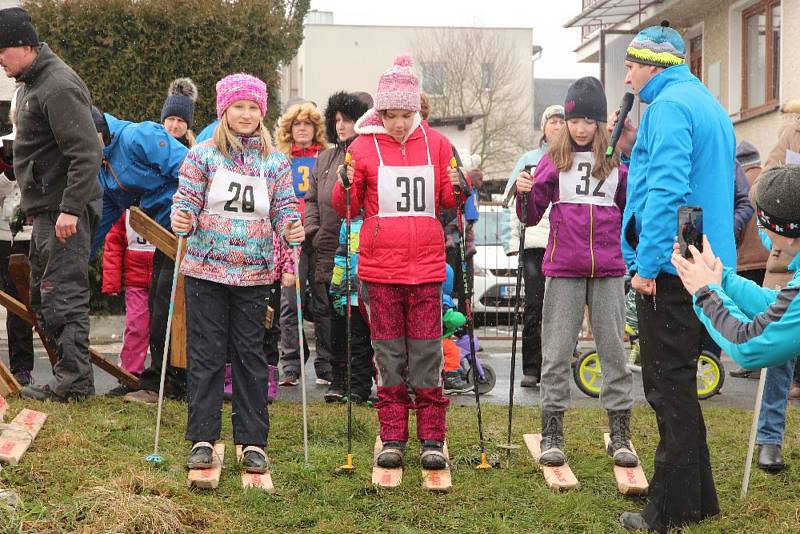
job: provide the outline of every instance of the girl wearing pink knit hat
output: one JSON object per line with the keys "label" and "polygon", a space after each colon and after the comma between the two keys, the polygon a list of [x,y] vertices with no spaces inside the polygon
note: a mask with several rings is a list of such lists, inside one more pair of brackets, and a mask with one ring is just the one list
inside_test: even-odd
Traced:
{"label": "girl wearing pink knit hat", "polygon": [[291,170],[287,158],[273,148],[263,120],[268,105],[265,82],[246,74],[234,74],[221,79],[216,86],[218,124],[212,138],[196,145],[189,152],[182,166],[172,209],[172,229],[179,235],[189,235],[181,272],[185,277],[188,342],[188,419],[186,437],[193,445],[187,462],[190,469],[211,467],[214,443],[220,436],[226,356],[230,351],[233,380],[233,431],[235,444],[243,446],[242,466],[248,472],[264,473],[269,468],[265,450],[268,431],[268,418],[265,394],[268,384],[267,360],[262,346],[267,299],[270,287],[277,279],[273,250],[273,235],[278,234],[288,242],[303,242],[304,236],[292,184]]}
{"label": "girl wearing pink knit hat", "polygon": [[[333,189],[332,204],[341,216],[345,216],[345,194],[350,196],[351,217],[363,210],[364,221],[360,233],[358,276],[361,281],[362,302],[369,321],[378,377],[378,414],[383,448],[376,459],[379,466],[389,468],[402,466],[408,434],[408,411],[415,406],[417,413],[417,433],[421,446],[421,462],[424,469],[444,469],[448,463],[443,451],[446,428],[445,412],[448,402],[443,395],[442,373],[443,357],[440,339],[442,333],[441,286],[445,278],[445,255],[443,231],[437,217],[440,208],[454,207],[459,200],[454,187],[458,185],[458,174],[449,168],[452,151],[449,140],[423,123],[419,113],[420,105],[419,81],[413,71],[411,57],[399,56],[379,80],[374,107],[356,122],[355,131],[360,136],[348,147],[352,158],[345,181],[340,178]],[[414,389],[415,401],[411,401],[407,387]],[[464,191],[460,198],[468,197],[469,191]]]}

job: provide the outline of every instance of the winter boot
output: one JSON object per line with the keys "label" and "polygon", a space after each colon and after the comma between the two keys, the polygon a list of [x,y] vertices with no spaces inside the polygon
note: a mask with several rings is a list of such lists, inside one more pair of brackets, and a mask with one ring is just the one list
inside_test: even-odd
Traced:
{"label": "winter boot", "polygon": [[273,365],[268,365],[268,390],[267,395],[268,403],[272,402],[276,399],[278,390],[278,367]]}
{"label": "winter boot", "polygon": [[542,439],[540,445],[541,454],[539,458],[539,463],[544,466],[563,466],[566,462],[566,458],[564,452],[563,419],[564,411],[543,410],[541,418],[542,422]]}
{"label": "winter boot", "polygon": [[639,461],[638,457],[632,450],[630,440],[630,426],[631,410],[620,410],[618,411],[608,411],[608,415],[610,435],[610,439],[607,451],[609,455],[613,457],[615,465],[623,467],[634,467],[638,465]]}
{"label": "winter boot", "polygon": [[225,365],[225,372],[224,383],[223,398],[226,400],[232,400],[232,368],[231,364],[227,363]]}
{"label": "winter boot", "polygon": [[269,463],[263,448],[251,445],[243,447],[243,453],[241,463],[245,472],[250,473],[256,473],[261,474],[266,473],[269,469]]}
{"label": "winter boot", "polygon": [[189,469],[203,469],[212,467],[214,450],[213,449],[213,443],[205,441],[194,443],[187,461],[187,465]]}
{"label": "winter boot", "polygon": [[421,451],[420,462],[423,469],[430,470],[441,470],[447,468],[447,459],[443,451],[443,442],[432,440],[424,440],[421,444]]}
{"label": "winter boot", "polygon": [[400,441],[387,441],[383,443],[382,448],[377,457],[376,462],[378,466],[385,468],[399,468],[403,466],[404,462],[404,453],[406,446],[406,442]]}
{"label": "winter boot", "polygon": [[332,380],[324,396],[326,402],[340,402],[345,398],[346,392],[346,368],[334,367],[332,370]]}
{"label": "winter boot", "polygon": [[473,386],[466,382],[462,376],[460,370],[450,371],[445,373],[444,382],[444,394],[449,395],[467,393],[473,390]]}

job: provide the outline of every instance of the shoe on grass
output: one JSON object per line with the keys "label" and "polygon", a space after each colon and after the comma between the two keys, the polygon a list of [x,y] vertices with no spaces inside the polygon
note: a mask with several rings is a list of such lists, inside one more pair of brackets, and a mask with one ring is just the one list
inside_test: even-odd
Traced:
{"label": "shoe on grass", "polygon": [[260,447],[251,445],[243,448],[241,464],[245,472],[262,474],[267,472],[269,468],[269,463],[264,450]]}
{"label": "shoe on grass", "polygon": [[117,397],[121,397],[126,395],[135,391],[137,391],[125,384],[121,383],[114,388],[113,388],[106,393],[106,396]]}
{"label": "shoe on grass", "polygon": [[202,469],[211,468],[213,463],[213,446],[212,442],[202,441],[194,443],[187,460],[187,467],[190,469]]}
{"label": "shoe on grass", "polygon": [[57,395],[48,385],[39,386],[31,385],[27,385],[21,389],[19,394],[21,398],[42,401],[60,402],[63,403],[67,402],[68,398]]}
{"label": "shoe on grass", "polygon": [[291,371],[284,372],[284,376],[280,383],[280,386],[298,386],[299,377],[298,373]]}
{"label": "shoe on grass", "polygon": [[150,405],[151,404],[157,404],[158,400],[158,394],[152,391],[144,389],[139,390],[131,392],[123,396],[122,399],[125,402],[131,402]]}
{"label": "shoe on grass", "polygon": [[443,442],[432,440],[424,440],[421,444],[421,452],[420,461],[422,469],[431,470],[441,470],[447,468],[447,459],[443,451]]}
{"label": "shoe on grass", "polygon": [[378,466],[389,469],[402,467],[404,463],[404,453],[406,446],[406,442],[400,441],[385,441],[376,459],[376,462]]}
{"label": "shoe on grass", "polygon": [[626,530],[650,532],[653,531],[649,525],[645,520],[640,513],[625,512],[620,516],[619,520],[621,524]]}

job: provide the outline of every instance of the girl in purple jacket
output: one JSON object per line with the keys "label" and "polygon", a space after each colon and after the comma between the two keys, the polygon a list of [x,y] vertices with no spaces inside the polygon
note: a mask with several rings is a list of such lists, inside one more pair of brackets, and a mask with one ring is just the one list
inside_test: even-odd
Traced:
{"label": "girl in purple jacket", "polygon": [[563,428],[563,415],[569,404],[571,373],[571,359],[584,316],[584,306],[588,307],[603,374],[601,401],[608,413],[611,440],[608,449],[616,465],[631,467],[638,465],[638,459],[630,444],[630,426],[632,377],[628,369],[623,340],[624,322],[624,276],[626,271],[620,247],[621,219],[625,203],[627,169],[619,163],[618,155],[605,158],[609,140],[605,125],[607,114],[606,97],[601,83],[596,78],[586,77],[576,81],[568,90],[564,108],[567,126],[538,164],[534,177],[523,171],[517,178],[516,186],[519,193],[527,194],[527,214],[522,211],[522,195],[517,195],[517,213],[527,226],[536,226],[551,203],[550,233],[543,263],[546,285],[543,308],[542,339],[543,362],[541,383],[542,433],[540,465],[559,466],[565,463]]}

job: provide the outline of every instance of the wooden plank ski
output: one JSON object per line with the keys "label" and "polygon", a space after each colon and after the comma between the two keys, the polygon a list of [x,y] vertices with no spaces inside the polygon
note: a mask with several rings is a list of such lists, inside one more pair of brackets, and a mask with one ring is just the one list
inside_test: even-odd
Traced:
{"label": "wooden plank ski", "polygon": [[[271,494],[275,493],[270,470],[263,474],[255,473],[248,473],[243,470],[241,480],[243,489],[253,488],[257,488]],[[241,462],[242,454],[242,445],[235,445],[237,462]]]}
{"label": "wooden plank ski", "polygon": [[17,465],[38,434],[47,418],[47,414],[29,409],[23,409],[17,415],[8,425],[3,425],[3,429],[0,435],[0,462],[10,465]]}
{"label": "wooden plank ski", "polygon": [[[640,463],[637,467],[629,468],[614,465],[613,470],[618,489],[624,495],[647,495],[649,486],[646,476]],[[604,433],[604,444],[606,451],[610,440],[609,433]],[[635,453],[632,443],[631,444],[631,450]]]}
{"label": "wooden plank ski", "polygon": [[422,469],[422,482],[423,488],[431,492],[448,493],[452,488],[451,471],[450,473],[449,456],[447,442],[445,441],[443,449],[444,454],[448,462],[447,468],[440,470],[432,470]]}
{"label": "wooden plank ski", "polygon": [[21,390],[21,386],[14,376],[2,361],[0,364],[0,395],[16,395]]}
{"label": "wooden plank ski", "polygon": [[190,469],[188,475],[188,486],[203,489],[215,489],[218,487],[222,468],[224,462],[225,446],[223,442],[217,442],[214,447],[214,453],[212,457],[212,467],[203,469]]}
{"label": "wooden plank ski", "polygon": [[[568,464],[562,466],[554,467],[543,466],[539,465],[548,486],[552,491],[557,492],[580,488],[580,485]],[[526,445],[533,458],[537,463],[541,454],[540,446],[541,438],[541,434],[525,434],[523,437]]]}
{"label": "wooden plank ski", "polygon": [[379,436],[377,436],[374,448],[374,453],[372,473],[372,484],[385,488],[392,488],[397,487],[402,483],[403,468],[385,468],[378,466],[376,462],[378,454],[382,448],[382,442]]}

